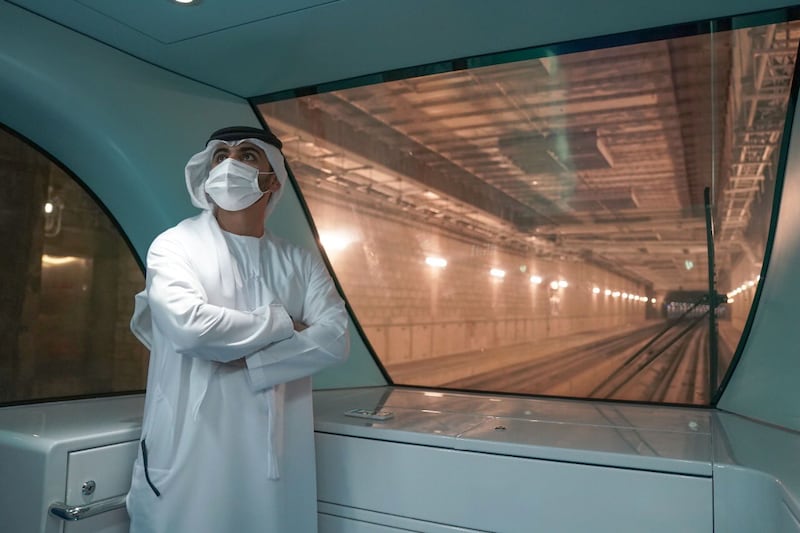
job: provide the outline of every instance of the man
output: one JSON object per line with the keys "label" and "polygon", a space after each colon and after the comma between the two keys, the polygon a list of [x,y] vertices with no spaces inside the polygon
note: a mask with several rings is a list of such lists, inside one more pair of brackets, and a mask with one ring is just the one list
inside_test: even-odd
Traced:
{"label": "man", "polygon": [[131,329],[151,350],[142,434],[127,503],[132,533],[316,532],[316,500],[310,374],[345,359],[348,349],[346,310],[321,260],[268,234],[264,225],[288,181],[280,140],[269,130],[233,126],[213,133],[204,150],[192,157],[185,168],[186,182],[193,205],[204,211],[157,236],[148,251],[146,289],[138,295]]}

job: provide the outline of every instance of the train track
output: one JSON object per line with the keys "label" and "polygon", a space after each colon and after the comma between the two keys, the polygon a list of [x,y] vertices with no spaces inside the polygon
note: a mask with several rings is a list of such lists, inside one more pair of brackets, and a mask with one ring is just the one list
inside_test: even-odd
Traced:
{"label": "train track", "polygon": [[[665,323],[651,324],[627,334],[612,336],[572,349],[552,354],[534,361],[501,368],[444,384],[448,387],[528,394],[536,394],[683,404],[705,404],[709,403],[708,354],[708,321],[704,319],[685,319],[675,323],[665,334]],[[720,342],[720,369],[730,358],[730,347]]]}

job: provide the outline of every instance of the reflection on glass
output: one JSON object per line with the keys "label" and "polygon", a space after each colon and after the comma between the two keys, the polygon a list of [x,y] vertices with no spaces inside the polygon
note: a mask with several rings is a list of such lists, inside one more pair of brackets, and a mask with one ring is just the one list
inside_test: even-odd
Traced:
{"label": "reflection on glass", "polygon": [[127,329],[134,302],[132,296],[144,283],[143,275],[115,226],[82,188],[40,154],[9,134],[0,132],[0,174],[5,189],[0,198],[0,243],[4,259],[0,264],[3,285],[0,291],[0,344],[4,347],[0,359],[0,403],[27,401],[58,397],[78,396],[144,389],[148,354]]}
{"label": "reflection on glass", "polygon": [[[740,339],[761,268],[772,205],[776,169],[800,27],[787,23],[534,59],[379,84],[260,105],[264,118],[280,134],[334,270],[373,348],[396,383],[518,393],[700,404],[709,402],[712,366],[717,365],[719,382]],[[704,190],[709,189],[715,232],[718,350],[709,350],[710,309]]]}

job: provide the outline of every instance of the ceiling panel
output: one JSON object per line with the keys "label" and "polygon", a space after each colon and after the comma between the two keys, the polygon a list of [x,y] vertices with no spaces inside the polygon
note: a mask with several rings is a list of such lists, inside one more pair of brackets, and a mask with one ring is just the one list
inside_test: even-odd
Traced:
{"label": "ceiling panel", "polygon": [[170,0],[138,0],[134,2],[127,0],[75,0],[80,4],[89,8],[165,44],[169,44],[247,24],[256,23],[264,20],[326,4],[336,3],[340,0],[238,0],[233,4],[227,0],[201,0],[195,5],[183,5]]}

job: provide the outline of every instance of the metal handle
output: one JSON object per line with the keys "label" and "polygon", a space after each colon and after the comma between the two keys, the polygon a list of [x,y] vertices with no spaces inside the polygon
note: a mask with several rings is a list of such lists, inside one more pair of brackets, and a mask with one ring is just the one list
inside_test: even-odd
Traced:
{"label": "metal handle", "polygon": [[124,507],[126,503],[126,495],[122,495],[87,504],[75,506],[68,506],[61,502],[54,502],[49,508],[49,513],[54,516],[62,519],[66,521],[76,521]]}

